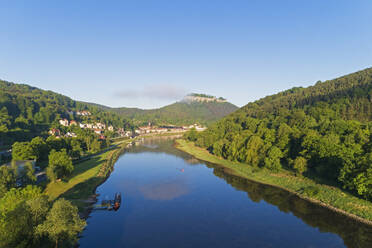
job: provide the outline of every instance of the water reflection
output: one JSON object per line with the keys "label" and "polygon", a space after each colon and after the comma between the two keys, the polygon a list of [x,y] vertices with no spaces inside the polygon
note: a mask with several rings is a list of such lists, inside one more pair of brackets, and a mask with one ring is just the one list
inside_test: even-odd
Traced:
{"label": "water reflection", "polygon": [[280,211],[287,213],[291,213],[302,220],[307,224],[318,229],[322,232],[329,232],[337,234],[343,239],[346,246],[354,248],[355,247],[368,248],[372,247],[372,227],[368,225],[357,222],[350,218],[302,199],[293,194],[287,192],[281,189],[270,186],[257,183],[232,174],[229,170],[214,164],[199,160],[185,153],[181,152],[173,147],[172,138],[166,138],[153,140],[149,139],[143,141],[143,144],[157,144],[157,148],[153,152],[165,152],[183,158],[186,163],[193,165],[202,163],[213,170],[214,175],[225,180],[228,184],[232,185],[235,189],[246,192],[249,198],[253,201],[258,203],[264,201],[270,204],[277,206]]}
{"label": "water reflection", "polygon": [[213,174],[223,179],[235,188],[242,191],[247,192],[248,197],[253,201],[258,203],[262,200],[273,205],[277,206],[280,211],[293,214],[301,219],[307,224],[318,229],[322,232],[329,232],[337,234],[343,239],[346,246],[349,247],[372,247],[372,227],[358,222],[352,219],[338,213],[304,200],[293,194],[287,192],[281,189],[266,185],[261,184],[233,175],[227,170],[213,164],[205,162],[208,167],[214,169]]}
{"label": "water reflection", "polygon": [[146,199],[155,200],[172,200],[188,193],[188,188],[185,182],[181,180],[174,180],[172,181],[166,182],[158,184],[151,184],[145,185],[139,188],[139,189],[143,195]]}

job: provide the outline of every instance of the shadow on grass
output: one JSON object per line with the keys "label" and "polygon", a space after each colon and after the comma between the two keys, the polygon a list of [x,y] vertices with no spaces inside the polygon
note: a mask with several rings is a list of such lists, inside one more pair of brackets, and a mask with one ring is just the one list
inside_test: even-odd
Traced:
{"label": "shadow on grass", "polygon": [[89,159],[85,161],[74,165],[74,170],[70,177],[66,180],[69,180],[74,177],[87,171],[88,170],[93,168],[104,162],[104,161],[105,160],[98,156],[94,157],[92,157]]}
{"label": "shadow on grass", "polygon": [[82,200],[89,198],[94,193],[97,186],[104,181],[104,178],[95,176],[93,177],[88,179],[76,185],[61,195],[60,197],[67,199]]}

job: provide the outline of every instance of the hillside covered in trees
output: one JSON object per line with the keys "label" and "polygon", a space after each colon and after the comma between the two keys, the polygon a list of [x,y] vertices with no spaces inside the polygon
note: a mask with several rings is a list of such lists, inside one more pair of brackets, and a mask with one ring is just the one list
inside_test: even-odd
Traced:
{"label": "hillside covered in trees", "polygon": [[320,182],[337,186],[354,193],[365,199],[372,200],[372,68],[364,70],[335,79],[323,82],[318,82],[313,86],[306,88],[293,88],[248,104],[240,109],[214,124],[207,130],[201,133],[191,132],[186,135],[188,139],[194,141],[199,146],[207,148],[211,153],[229,160],[243,162],[249,166],[265,168],[274,171],[285,169],[298,175],[308,177]]}
{"label": "hillside covered in trees", "polygon": [[112,111],[121,115],[121,116],[137,120],[143,122],[152,122],[161,125],[167,124],[178,125],[184,125],[198,123],[207,125],[220,119],[238,109],[236,106],[228,102],[219,102],[215,101],[207,102],[203,102],[191,101],[193,102],[180,101],[163,107],[158,109],[145,110],[136,108],[120,108],[112,109]]}
{"label": "hillside covered in trees", "polygon": [[9,82],[0,80],[0,146],[5,145],[9,145],[16,141],[25,141],[40,135],[45,135],[50,128],[58,124],[58,120],[62,118],[66,118],[70,120],[82,120],[83,116],[76,116],[76,111],[88,110],[93,114],[88,118],[94,122],[100,122],[117,127],[124,127],[128,128],[132,126],[131,121],[116,114],[102,109],[94,105],[75,101],[70,98],[60,94],[43,90],[23,84],[16,84]]}

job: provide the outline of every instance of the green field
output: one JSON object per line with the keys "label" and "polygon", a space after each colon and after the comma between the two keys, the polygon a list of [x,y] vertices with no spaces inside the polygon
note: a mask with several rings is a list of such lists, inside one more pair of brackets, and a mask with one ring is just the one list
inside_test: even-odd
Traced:
{"label": "green field", "polygon": [[111,162],[116,162],[109,159],[116,153],[120,153],[120,150],[127,145],[130,141],[124,141],[119,144],[111,149],[104,152],[91,157],[90,159],[76,164],[74,170],[72,174],[68,179],[64,181],[54,182],[50,182],[46,187],[45,191],[49,196],[51,200],[58,199],[56,198],[62,197],[71,201],[77,206],[81,212],[91,205],[94,200],[94,194],[96,187],[100,185],[107,178],[99,175],[102,166],[106,166],[108,160]]}
{"label": "green field", "polygon": [[350,194],[335,187],[316,183],[308,178],[298,177],[288,172],[283,170],[277,173],[271,172],[265,169],[258,169],[243,163],[228,161],[210,154],[207,150],[197,147],[191,142],[180,139],[176,141],[176,147],[181,150],[192,155],[197,158],[205,161],[220,165],[231,170],[231,173],[257,182],[281,188],[296,194],[301,197],[329,208],[335,211],[341,212],[354,218],[372,225],[372,203],[368,201],[358,198]]}

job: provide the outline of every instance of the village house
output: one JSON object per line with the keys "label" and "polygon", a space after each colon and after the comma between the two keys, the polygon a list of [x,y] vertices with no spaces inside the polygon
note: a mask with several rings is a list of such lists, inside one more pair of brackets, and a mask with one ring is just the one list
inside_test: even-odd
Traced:
{"label": "village house", "polygon": [[60,130],[55,128],[51,128],[53,129],[49,130],[48,134],[51,135],[56,136],[60,136],[61,134]]}
{"label": "village house", "polygon": [[117,130],[117,134],[121,137],[130,137],[134,134],[133,133],[132,131],[125,131],[124,128],[120,128]]}
{"label": "village house", "polygon": [[170,132],[182,132],[186,131],[183,127],[173,126],[162,126],[161,128],[165,129]]}
{"label": "village house", "polygon": [[152,127],[150,126],[142,126],[144,127],[139,127],[139,133],[142,134],[151,133]]}
{"label": "village house", "polygon": [[79,123],[80,128],[87,128],[87,124],[81,123]]}
{"label": "village house", "polygon": [[116,133],[120,136],[123,137],[124,137],[125,133],[125,132],[124,128],[118,128]]}
{"label": "village house", "polygon": [[106,125],[102,123],[96,123],[96,125],[95,125],[97,129],[106,129]]}
{"label": "village house", "polygon": [[74,120],[71,120],[70,122],[70,126],[76,125],[75,126],[79,124]]}
{"label": "village house", "polygon": [[158,133],[165,133],[169,130],[165,128],[160,127],[153,130],[155,131],[153,132]]}
{"label": "village house", "polygon": [[71,132],[67,132],[65,136],[66,137],[77,137],[77,135],[75,133]]}
{"label": "village house", "polygon": [[110,131],[114,131],[114,127],[111,125],[109,126],[108,127],[109,132]]}
{"label": "village house", "polygon": [[85,116],[89,116],[92,114],[88,111],[84,111],[86,110],[82,111],[77,111],[76,114],[78,115]]}
{"label": "village house", "polygon": [[206,130],[206,127],[197,126],[194,128],[198,131],[202,131]]}
{"label": "village house", "polygon": [[94,132],[97,134],[103,134],[103,130],[99,129],[94,129]]}
{"label": "village house", "polygon": [[65,126],[69,126],[69,121],[66,119],[62,119],[60,120],[59,121],[60,125]]}
{"label": "village house", "polygon": [[201,126],[197,124],[192,124],[194,125],[190,125],[187,129],[190,129],[195,128],[196,130],[197,131],[202,131],[206,130],[206,127]]}

